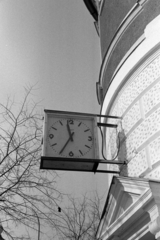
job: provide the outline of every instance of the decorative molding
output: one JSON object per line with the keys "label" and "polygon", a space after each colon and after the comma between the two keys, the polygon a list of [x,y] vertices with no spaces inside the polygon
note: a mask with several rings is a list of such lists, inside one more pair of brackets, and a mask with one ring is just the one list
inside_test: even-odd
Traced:
{"label": "decorative molding", "polygon": [[[160,144],[160,89],[160,34],[153,36],[158,26],[160,27],[160,16],[147,26],[145,33],[147,38],[128,59],[124,65],[121,68],[115,77],[106,95],[102,108],[102,114],[108,114],[123,117],[122,122],[122,127],[118,134],[123,134],[123,139],[120,140],[120,148],[119,155],[117,158],[118,162],[124,160],[128,162],[128,166],[121,169],[121,175],[134,177],[143,176],[158,178],[160,175],[160,169],[159,169],[160,163]],[[111,128],[109,131],[107,130],[106,148],[110,147],[111,158],[115,155],[117,148],[116,144],[117,136]],[[150,32],[150,30],[155,21],[156,28],[154,32]],[[159,170],[156,171],[157,166]],[[152,36],[149,32],[153,34]]]}
{"label": "decorative molding", "polygon": [[155,238],[155,239],[160,240],[160,231],[156,233]]}
{"label": "decorative molding", "polygon": [[[160,216],[158,199],[160,195],[158,190],[158,194],[155,189],[159,188],[160,182],[145,180],[146,179],[130,178],[113,177],[107,200],[104,208],[100,224],[97,233],[97,237],[103,240],[110,239],[114,239],[114,237],[120,237],[117,239],[141,239],[142,236],[145,240],[145,236],[149,232],[157,236],[160,229],[160,225],[159,216]],[[121,196],[125,193],[131,193],[136,196],[135,201],[131,202],[121,215],[116,215],[116,218],[111,223],[110,220],[111,218],[117,210],[117,209],[121,209],[122,206],[120,202]],[[127,200],[123,202],[127,204]]]}
{"label": "decorative molding", "polygon": [[[103,83],[103,79],[105,70],[107,67],[109,61],[113,52],[117,45],[121,37],[136,17],[141,11],[142,10],[142,6],[137,3],[133,7],[126,16],[121,23],[118,28],[113,38],[106,54],[103,60],[103,62],[101,68],[99,81],[102,86]],[[125,56],[125,57],[121,63],[118,67],[118,69],[121,64],[122,66],[122,62],[124,62],[126,59],[133,50],[135,48],[139,45],[142,40],[143,42],[144,36],[141,40],[141,38],[137,41],[129,52],[130,53],[127,53],[128,56]]]}
{"label": "decorative molding", "polygon": [[149,224],[149,231],[154,235],[156,235],[160,230],[160,217],[158,216],[154,221]]}
{"label": "decorative molding", "polygon": [[117,236],[115,236],[110,240],[120,240],[122,239]]}
{"label": "decorative molding", "polygon": [[106,0],[100,0],[99,3],[100,7],[99,8],[99,14],[103,13],[102,12],[105,1]]}
{"label": "decorative molding", "polygon": [[101,83],[97,82],[96,85],[97,99],[99,104],[101,105],[103,101],[103,87],[99,84]]}
{"label": "decorative molding", "polygon": [[149,0],[138,0],[137,3],[142,6]]}
{"label": "decorative molding", "polygon": [[100,30],[99,25],[97,21],[94,21],[94,25],[97,33],[98,35],[99,37],[100,35]]}
{"label": "decorative molding", "polygon": [[[117,95],[119,91],[119,90],[124,83],[128,81],[128,79],[132,80],[133,76],[135,78],[148,64],[149,63],[159,55],[160,53],[159,44],[160,46],[160,37],[154,36],[150,34],[148,34],[146,39],[140,44],[138,48],[137,47],[133,53],[132,53],[121,67],[117,73],[112,81],[104,99],[102,107],[102,114],[106,114],[106,111],[108,111],[113,98],[114,98],[115,94]],[[103,68],[101,71],[100,78],[103,71]]]}

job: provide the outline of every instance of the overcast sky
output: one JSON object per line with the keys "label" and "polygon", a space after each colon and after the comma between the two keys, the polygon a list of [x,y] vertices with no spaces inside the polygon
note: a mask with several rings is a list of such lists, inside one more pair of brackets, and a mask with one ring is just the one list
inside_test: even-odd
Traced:
{"label": "overcast sky", "polygon": [[98,79],[100,64],[100,60],[99,39],[93,24],[93,20],[85,6],[82,0],[0,0],[0,36],[0,77],[2,93],[1,97],[5,98],[6,94],[14,93],[22,90],[24,85],[37,83],[38,88],[37,97],[43,100],[43,106],[47,108],[63,110],[73,110],[89,112],[98,112],[97,104],[95,84]]}
{"label": "overcast sky", "polygon": [[[94,27],[93,20],[82,0],[0,0],[0,80],[1,88],[0,101],[6,102],[7,96],[15,96],[17,102],[23,97],[23,87],[36,84],[37,89],[34,94],[36,101],[42,100],[41,105],[41,112],[45,108],[49,109],[95,113],[99,113],[100,110],[97,102],[96,91],[96,83],[98,79],[101,61],[99,38]],[[96,188],[97,184],[105,187],[102,180],[102,175],[98,177],[89,173],[63,173],[59,184],[64,190],[69,191],[73,189],[79,194],[86,191],[91,191]]]}

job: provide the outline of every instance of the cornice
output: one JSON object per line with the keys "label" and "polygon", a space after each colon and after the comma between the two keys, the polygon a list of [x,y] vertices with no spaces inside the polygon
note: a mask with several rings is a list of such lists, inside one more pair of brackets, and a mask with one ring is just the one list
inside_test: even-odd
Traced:
{"label": "cornice", "polygon": [[97,4],[93,3],[93,0],[83,0],[88,10],[96,22],[98,21],[98,11],[95,5]]}
{"label": "cornice", "polygon": [[[120,181],[124,187],[124,189],[128,179],[128,181],[134,185],[134,189],[143,187],[142,193],[134,203],[119,217],[112,223],[108,227],[108,225],[105,226],[106,222],[106,218],[110,218],[109,213],[109,212],[112,207],[110,204],[106,210],[106,213],[101,221],[101,223],[99,227],[100,228],[98,232],[100,234],[97,234],[100,239],[110,239],[114,236],[118,236],[123,239],[123,236],[126,236],[126,234],[134,234],[134,232],[132,228],[133,225],[134,227],[139,226],[135,224],[142,224],[142,227],[142,228],[138,230],[140,234],[144,234],[149,231],[153,232],[153,230],[158,231],[156,226],[156,230],[155,228],[155,224],[149,228],[148,229],[148,225],[152,223],[152,219],[153,221],[159,217],[159,213],[160,212],[156,211],[156,215],[154,215],[154,220],[153,217],[147,225],[143,225],[143,223],[145,219],[148,215],[146,214],[148,213],[155,207],[157,208],[158,206],[156,202],[156,197],[154,193],[157,186],[158,182],[151,181],[146,179],[128,178],[120,178],[116,177],[116,178],[120,180]],[[114,184],[117,182],[113,182],[115,178],[114,176],[114,178],[112,182],[112,188],[115,188]],[[149,183],[153,183],[151,187]]]}

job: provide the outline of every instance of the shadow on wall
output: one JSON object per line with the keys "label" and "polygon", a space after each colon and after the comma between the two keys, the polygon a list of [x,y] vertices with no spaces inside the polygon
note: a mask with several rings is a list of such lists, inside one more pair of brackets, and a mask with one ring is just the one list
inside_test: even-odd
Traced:
{"label": "shadow on wall", "polygon": [[[121,126],[121,130],[118,132],[117,139],[117,147],[119,150],[118,157],[118,161],[122,162],[126,161],[124,162],[128,163],[127,157],[127,153],[126,138],[125,132],[123,128]],[[127,165],[119,165],[120,175],[123,176],[128,176],[128,170]]]}

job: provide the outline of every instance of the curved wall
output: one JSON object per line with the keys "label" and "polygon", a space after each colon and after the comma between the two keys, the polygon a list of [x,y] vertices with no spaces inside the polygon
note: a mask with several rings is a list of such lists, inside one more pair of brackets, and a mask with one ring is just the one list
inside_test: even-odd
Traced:
{"label": "curved wall", "polygon": [[144,39],[142,35],[147,24],[152,21],[155,17],[159,15],[160,11],[160,0],[141,0],[137,1],[133,0],[105,0],[103,8],[101,13],[99,17],[100,27],[100,35],[101,43],[102,61],[103,61],[100,74],[100,84],[103,89],[103,99],[107,91],[111,82],[119,68],[122,60],[125,61],[124,57],[126,54],[130,55],[134,50]]}
{"label": "curved wall", "polygon": [[103,59],[108,48],[120,24],[136,2],[136,0],[115,0],[109,1],[111,0],[105,0],[103,4],[103,8],[101,9],[100,18],[99,16],[100,22],[101,42],[101,49],[102,59]]}
{"label": "curved wall", "polygon": [[150,23],[145,30],[145,39],[126,61],[115,76],[105,97],[102,109],[102,114],[106,114],[120,116],[123,118],[118,124],[119,135],[118,133],[119,140],[117,139],[117,135],[114,129],[109,129],[104,133],[106,141],[105,146],[106,148],[107,158],[114,158],[117,151],[118,142],[120,139],[120,151],[116,160],[127,161],[127,167],[121,169],[121,175],[135,177],[139,176],[143,177],[159,179],[160,177],[160,35],[159,31],[160,27],[160,17],[158,17]]}

